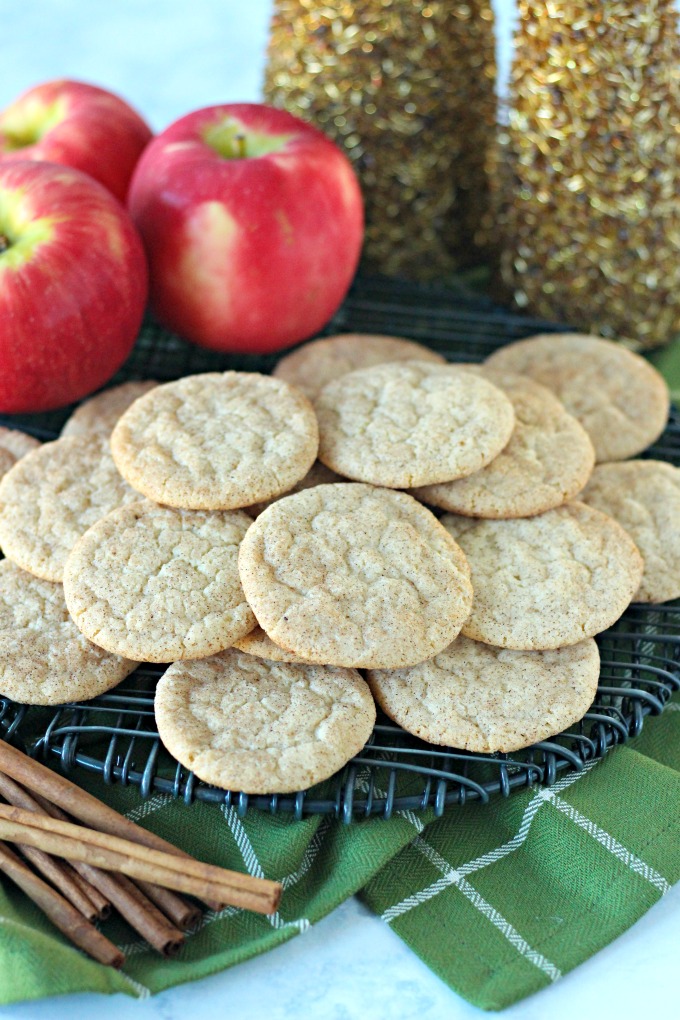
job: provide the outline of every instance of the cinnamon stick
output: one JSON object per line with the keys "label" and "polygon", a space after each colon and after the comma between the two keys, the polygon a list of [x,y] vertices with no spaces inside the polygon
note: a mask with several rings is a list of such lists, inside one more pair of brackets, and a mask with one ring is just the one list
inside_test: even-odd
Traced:
{"label": "cinnamon stick", "polygon": [[194,928],[199,922],[202,916],[200,908],[167,889],[150,882],[138,880],[136,884],[139,888],[161,911],[167,918],[182,931],[187,931]]}
{"label": "cinnamon stick", "polygon": [[100,963],[118,968],[122,966],[125,959],[123,953],[80,914],[78,910],[50,886],[31,871],[11,850],[0,844],[0,870],[19,886],[65,936],[77,946]]}
{"label": "cinnamon stick", "polygon": [[[94,829],[137,842],[138,844],[186,859],[193,860],[190,856],[177,847],[151,832],[137,825],[67,779],[31,758],[4,741],[0,740],[0,771],[60,807],[72,816]],[[212,899],[206,902],[211,909],[218,910],[224,905]]]}
{"label": "cinnamon stick", "polygon": [[[55,860],[43,851],[31,846],[18,844],[18,847],[25,858],[39,871],[91,922],[101,919],[107,914],[100,909],[101,905],[96,904],[81,883],[73,869],[66,863]],[[42,810],[35,800],[14,781],[0,773],[0,794],[10,803],[28,810]]]}
{"label": "cinnamon stick", "polygon": [[169,921],[130,880],[123,875],[113,875],[101,870],[100,879],[101,887],[112,904],[130,926],[165,957],[170,958],[176,955],[185,943],[182,932]]}
{"label": "cinnamon stick", "polygon": [[97,909],[93,903],[74,880],[65,862],[58,861],[43,851],[32,846],[21,844],[16,844],[22,855],[38,871],[55,886],[60,893],[92,924],[100,918]]}
{"label": "cinnamon stick", "polygon": [[68,862],[72,868],[74,873],[73,877],[80,885],[82,889],[93,904],[97,911],[98,920],[102,921],[107,919],[110,915],[111,911],[111,904],[97,887],[96,882],[90,881],[80,869],[86,867],[80,862]]}
{"label": "cinnamon stick", "polygon": [[242,874],[201,862],[152,849],[127,840],[11,806],[0,805],[0,839],[25,843],[72,860],[80,860],[106,870],[120,871],[131,877],[144,880],[203,899],[212,899],[268,915],[277,909],[282,889],[278,883]]}
{"label": "cinnamon stick", "polygon": [[[201,910],[174,893],[152,883],[139,881],[137,884],[141,890],[166,916],[178,928],[183,931],[195,927],[202,915]],[[72,862],[74,868],[79,869],[89,880],[94,889],[110,888],[109,882],[110,876],[105,872],[79,862]],[[63,821],[71,821],[64,811],[46,801],[38,794],[34,794],[32,798],[26,794],[43,813]],[[23,807],[28,805],[12,801],[16,806]]]}

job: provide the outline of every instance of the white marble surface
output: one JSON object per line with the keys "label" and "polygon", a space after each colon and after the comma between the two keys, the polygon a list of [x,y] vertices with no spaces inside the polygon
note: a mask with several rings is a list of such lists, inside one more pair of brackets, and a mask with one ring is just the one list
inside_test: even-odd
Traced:
{"label": "white marble surface", "polygon": [[[228,101],[259,100],[270,0],[111,0],[107,4],[88,0],[0,0],[3,45],[0,108],[25,88],[60,75],[88,80],[121,93],[159,130],[175,118],[199,106]],[[352,899],[310,931],[273,952],[226,972],[137,1003],[124,997],[72,996],[0,1009],[3,1020],[113,1020],[127,1015],[144,1020],[210,1020],[217,1016],[274,1020],[300,1016],[308,1020],[352,1020],[370,1015],[378,1020],[463,1020],[484,1015],[464,1002],[434,976],[385,924]],[[629,932],[560,982],[504,1014],[509,1020],[555,1020],[600,1016],[672,1018],[678,1017],[677,960],[680,949],[680,887],[676,887]],[[499,54],[503,69],[507,68],[508,41],[514,6],[513,0],[495,0],[500,25]]]}

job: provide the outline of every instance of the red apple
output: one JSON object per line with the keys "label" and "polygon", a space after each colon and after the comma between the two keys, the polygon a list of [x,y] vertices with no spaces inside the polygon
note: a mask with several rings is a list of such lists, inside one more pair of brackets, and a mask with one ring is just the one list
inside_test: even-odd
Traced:
{"label": "red apple", "polygon": [[40,160],[71,166],[94,177],[124,203],[132,171],[142,151],[152,137],[151,130],[138,114],[118,96],[96,86],[70,80],[58,80],[39,85],[24,93],[0,114],[0,161],[15,160]]}
{"label": "red apple", "polygon": [[318,130],[284,111],[257,104],[231,104],[196,110],[173,123],[150,143],[137,165],[129,190],[128,206],[145,243],[150,265],[151,306],[160,321],[195,343],[219,351],[267,352],[286,347],[317,332],[333,315],[347,292],[358,262],[363,235],[363,206],[358,182],[350,163],[337,146]]}
{"label": "red apple", "polygon": [[53,164],[27,161],[0,165],[0,412],[20,412],[48,410],[70,403],[104,384],[122,364],[132,347],[141,322],[147,295],[147,272],[142,243],[125,209],[106,189],[80,171]]}

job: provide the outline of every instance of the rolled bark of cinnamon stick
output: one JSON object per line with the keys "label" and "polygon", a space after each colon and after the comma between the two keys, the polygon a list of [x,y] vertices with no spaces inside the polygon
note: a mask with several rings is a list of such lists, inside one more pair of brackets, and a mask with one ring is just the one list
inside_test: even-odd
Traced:
{"label": "rolled bark of cinnamon stick", "polygon": [[[165,914],[168,919],[182,931],[195,927],[202,915],[201,909],[168,890],[149,882],[138,881],[137,884],[144,894]],[[108,873],[79,862],[72,862],[73,867],[85,874],[83,869],[87,869],[87,876],[93,887],[103,889],[109,883],[101,878]],[[63,821],[71,820],[61,809],[51,804],[35,792],[32,798],[26,794],[45,814]],[[1,777],[11,783],[15,782],[0,773]],[[29,806],[12,801],[19,807]]]}
{"label": "rolled bark of cinnamon stick", "polygon": [[165,957],[170,958],[178,954],[184,943],[183,933],[170,922],[138,888],[134,883],[121,874],[114,875],[101,871],[100,875],[101,887],[114,907],[135,931],[139,934],[152,946]]}
{"label": "rolled bark of cinnamon stick", "polygon": [[137,884],[139,888],[151,902],[155,904],[168,919],[182,931],[190,930],[198,924],[202,916],[202,912],[199,907],[194,904],[190,903],[171,891],[153,883],[137,879]]}
{"label": "rolled bark of cinnamon stick", "polygon": [[[4,741],[0,740],[0,771],[9,776],[30,790],[36,792],[74,817],[95,829],[136,842],[141,845],[183,858],[192,860],[191,856],[167,841],[132,822],[64,777],[31,758]],[[212,910],[218,910],[224,905],[211,899],[206,902]]]}
{"label": "rolled bark of cinnamon stick", "polygon": [[118,968],[122,966],[125,960],[123,953],[82,916],[76,908],[29,869],[11,850],[0,843],[0,870],[18,885],[64,935],[78,947],[100,963]]}
{"label": "rolled bark of cinnamon stick", "polygon": [[[91,922],[102,919],[107,915],[88,893],[89,891],[81,884],[75,871],[65,862],[59,862],[41,850],[27,845],[17,844],[23,856],[38,870]],[[18,784],[8,777],[0,773],[0,795],[11,804],[29,810],[43,811],[41,806]]]}
{"label": "rolled bark of cinnamon stick", "polygon": [[97,908],[74,879],[73,875],[65,862],[58,861],[45,852],[34,847],[22,844],[17,844],[17,848],[30,864],[56,887],[56,888],[91,924],[100,919]]}
{"label": "rolled bark of cinnamon stick", "polygon": [[278,883],[231,871],[205,863],[155,850],[127,840],[11,806],[0,805],[0,839],[25,843],[72,860],[80,860],[106,870],[120,871],[131,877],[144,880],[205,899],[214,899],[239,907],[267,914],[277,910],[282,888]]}
{"label": "rolled bark of cinnamon stick", "polygon": [[97,910],[97,916],[100,921],[106,920],[111,915],[111,904],[97,887],[95,883],[87,879],[81,871],[82,866],[81,862],[69,862],[74,874],[74,879],[78,881],[85,893],[92,902]]}

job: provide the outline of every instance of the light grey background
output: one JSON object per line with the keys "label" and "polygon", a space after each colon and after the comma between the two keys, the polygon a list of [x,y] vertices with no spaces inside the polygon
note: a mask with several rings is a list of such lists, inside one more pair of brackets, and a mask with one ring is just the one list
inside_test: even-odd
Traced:
{"label": "light grey background", "polygon": [[[188,111],[216,103],[260,100],[271,0],[52,0],[0,0],[1,61],[0,66],[0,109],[22,91],[42,81],[64,76],[86,81],[117,91],[138,109],[156,132]],[[495,0],[498,45],[499,79],[501,91],[508,72],[511,28],[514,18],[515,0]]]}

